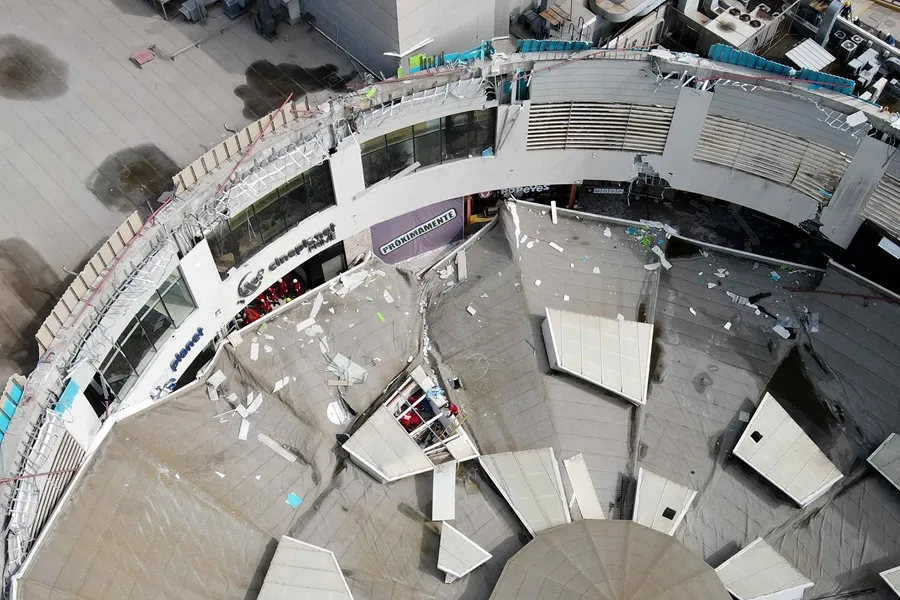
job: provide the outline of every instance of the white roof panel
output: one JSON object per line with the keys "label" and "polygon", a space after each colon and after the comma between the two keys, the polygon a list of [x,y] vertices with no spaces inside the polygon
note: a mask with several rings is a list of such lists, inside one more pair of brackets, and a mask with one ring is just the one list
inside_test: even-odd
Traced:
{"label": "white roof panel", "polygon": [[618,394],[635,403],[644,404],[646,399],[653,328],[652,324],[603,317],[547,308],[543,329],[545,343],[552,366]]}
{"label": "white roof panel", "polygon": [[346,581],[334,555],[331,551],[286,536],[282,536],[265,577],[258,600],[292,600],[296,598],[303,598],[309,600],[352,600],[352,596]]}
{"label": "white roof panel", "polygon": [[386,407],[380,406],[343,446],[353,457],[361,461],[364,467],[373,469],[387,481],[392,481],[433,469],[433,463],[410,437]]}
{"label": "white roof panel", "polygon": [[868,458],[868,462],[896,487],[900,490],[900,436],[892,432],[887,438]]}
{"label": "white roof panel", "polygon": [[512,452],[480,456],[479,459],[486,472],[531,534],[572,521],[564,495],[559,468],[552,448]]}
{"label": "white roof panel", "polygon": [[697,492],[644,469],[640,468],[638,473],[637,488],[633,520],[641,524],[668,535],[673,535],[685,515]]}
{"label": "white roof panel", "polygon": [[800,572],[761,538],[757,539],[719,566],[716,571],[728,591],[740,600],[750,600],[776,597],[781,600],[802,598],[803,590],[814,584]]}
{"label": "white roof panel", "polygon": [[452,460],[435,467],[433,473],[432,521],[438,521],[454,520],[455,516],[456,483],[457,461]]}
{"label": "white roof panel", "polygon": [[900,566],[899,566],[880,573],[880,575],[896,595],[900,596]]}
{"label": "white roof panel", "polygon": [[579,453],[571,458],[563,460],[572,487],[574,495],[583,518],[588,519],[604,519],[605,517],[584,459],[583,454]]}
{"label": "white roof panel", "polygon": [[823,494],[842,477],[841,473],[772,396],[767,392],[734,449],[734,455],[745,462],[802,507],[807,505]]}
{"label": "white roof panel", "polygon": [[489,560],[492,555],[444,521],[441,526],[441,534],[438,558],[438,568],[449,575],[448,582],[452,581],[452,578],[461,578]]}
{"label": "white roof panel", "polygon": [[805,68],[816,71],[821,71],[830,64],[835,61],[835,57],[811,38],[808,38],[784,54],[791,62],[801,68]]}

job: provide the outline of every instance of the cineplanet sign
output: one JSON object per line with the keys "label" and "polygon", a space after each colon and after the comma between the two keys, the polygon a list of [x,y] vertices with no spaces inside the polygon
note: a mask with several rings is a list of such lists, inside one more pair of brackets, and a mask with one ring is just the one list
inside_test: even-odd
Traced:
{"label": "cineplanet sign", "polygon": [[455,208],[451,208],[446,211],[422,224],[419,225],[381,246],[380,249],[382,256],[386,255],[394,251],[437,228],[451,221],[457,217],[458,214]]}

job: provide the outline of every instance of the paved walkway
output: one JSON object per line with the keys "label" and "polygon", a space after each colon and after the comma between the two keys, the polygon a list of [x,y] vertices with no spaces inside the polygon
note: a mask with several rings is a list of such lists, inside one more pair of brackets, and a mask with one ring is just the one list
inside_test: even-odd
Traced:
{"label": "paved walkway", "polygon": [[[279,24],[278,37],[272,44],[256,34],[251,18],[231,22],[217,6],[205,26],[186,23],[180,14],[167,23],[142,0],[0,0],[0,241],[0,379],[16,368],[29,370],[37,356],[33,335],[66,284],[66,270],[76,271],[136,206],[146,208],[166,187],[172,174],[229,135],[225,127],[236,130],[279,103],[290,90],[298,97],[308,92],[312,103],[326,99],[335,80],[326,64],[336,65],[340,76],[354,73],[352,65],[327,42],[304,27]],[[186,51],[173,61],[157,58],[140,69],[129,60],[131,53],[153,44],[166,56],[208,37],[199,47]],[[247,78],[248,67],[257,60],[256,67]],[[290,62],[280,71],[274,66]]]}
{"label": "paved walkway", "polygon": [[880,31],[893,34],[896,39],[900,40],[900,9],[900,5],[895,9],[877,4],[870,0],[851,0],[852,8],[854,17],[859,17],[862,24],[871,28],[876,31]]}

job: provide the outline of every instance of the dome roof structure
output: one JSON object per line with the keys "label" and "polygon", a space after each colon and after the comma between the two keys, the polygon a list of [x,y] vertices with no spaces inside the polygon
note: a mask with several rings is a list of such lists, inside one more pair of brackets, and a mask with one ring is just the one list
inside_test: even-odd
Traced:
{"label": "dome roof structure", "polygon": [[538,600],[558,599],[615,600],[728,600],[730,596],[714,570],[705,562],[672,537],[631,521],[617,520],[582,520],[550,529],[541,533],[508,561],[490,598],[496,600],[523,598]]}

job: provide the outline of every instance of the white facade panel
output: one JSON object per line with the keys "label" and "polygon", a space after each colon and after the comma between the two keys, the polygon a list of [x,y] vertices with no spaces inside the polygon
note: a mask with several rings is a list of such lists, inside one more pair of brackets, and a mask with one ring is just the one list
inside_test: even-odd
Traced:
{"label": "white facade panel", "polygon": [[899,566],[880,573],[880,575],[896,595],[900,596],[900,566]]}
{"label": "white facade panel", "polygon": [[872,454],[867,461],[896,487],[900,490],[900,436],[892,432],[886,439]]}
{"label": "white facade panel", "polygon": [[445,521],[454,519],[456,503],[455,488],[457,465],[457,461],[452,460],[435,467],[433,473],[432,521]]}
{"label": "white facade panel", "polygon": [[718,567],[716,571],[728,591],[740,600],[749,600],[777,598],[781,600],[801,599],[804,589],[815,585],[761,538],[757,539]]}
{"label": "white facade panel", "polygon": [[644,469],[639,468],[633,520],[641,524],[668,535],[673,535],[677,528],[684,518],[690,505],[696,496],[697,492]]}
{"label": "white facade panel", "polygon": [[841,473],[771,395],[766,393],[734,449],[734,454],[750,466],[802,507],[807,505],[823,494],[842,477]]}
{"label": "white facade panel", "polygon": [[447,582],[463,577],[490,559],[492,555],[454,528],[445,522],[441,527],[441,534],[438,558],[438,568],[447,574]]}
{"label": "white facade panel", "polygon": [[258,598],[262,600],[286,600],[290,598],[303,598],[307,600],[352,600],[352,595],[334,554],[330,551],[286,536],[282,536],[271,562]]}
{"label": "white facade panel", "polygon": [[364,467],[375,470],[385,481],[392,481],[434,469],[431,461],[411,438],[386,407],[381,406],[372,415],[353,435],[343,446],[354,458],[362,461]]}
{"label": "white facade panel", "polygon": [[479,461],[493,482],[531,534],[572,521],[564,495],[559,467],[552,448],[512,452],[480,456]]}
{"label": "white facade panel", "polygon": [[613,319],[547,308],[546,315],[542,328],[551,366],[618,394],[635,403],[644,404],[646,399],[653,329],[653,325],[620,319]]}
{"label": "white facade panel", "polygon": [[583,454],[579,453],[573,457],[563,461],[581,514],[584,519],[604,519],[605,517],[584,459]]}

